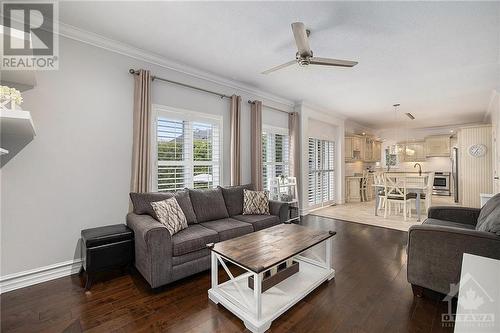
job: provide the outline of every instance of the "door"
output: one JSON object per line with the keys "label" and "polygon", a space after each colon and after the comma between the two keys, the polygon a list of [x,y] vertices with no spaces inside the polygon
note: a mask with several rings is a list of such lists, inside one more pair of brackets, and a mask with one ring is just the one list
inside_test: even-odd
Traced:
{"label": "door", "polygon": [[308,200],[309,208],[314,208],[332,204],[334,203],[335,195],[335,142],[326,140],[322,140],[313,138],[309,138],[308,157],[309,170],[308,171]]}

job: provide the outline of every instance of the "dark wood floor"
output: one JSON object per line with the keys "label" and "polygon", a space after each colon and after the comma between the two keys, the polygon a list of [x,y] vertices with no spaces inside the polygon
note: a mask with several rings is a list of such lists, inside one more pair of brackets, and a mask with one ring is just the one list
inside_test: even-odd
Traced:
{"label": "dark wood floor", "polygon": [[[337,231],[333,244],[334,248],[333,261],[336,272],[335,279],[322,285],[273,323],[270,332],[440,332],[453,330],[443,328],[441,324],[441,313],[446,313],[446,303],[428,297],[414,298],[410,286],[406,280],[406,241],[407,233],[398,231],[310,216],[304,219],[303,223],[314,228]],[[112,273],[101,277],[101,281],[96,283],[90,292],[85,293],[77,275],[58,279],[1,295],[1,332],[8,332],[180,332],[241,332],[245,330],[242,322],[221,306],[214,305],[206,298],[210,283],[210,273],[206,272],[188,278],[155,292],[151,291],[138,272],[127,275]]]}

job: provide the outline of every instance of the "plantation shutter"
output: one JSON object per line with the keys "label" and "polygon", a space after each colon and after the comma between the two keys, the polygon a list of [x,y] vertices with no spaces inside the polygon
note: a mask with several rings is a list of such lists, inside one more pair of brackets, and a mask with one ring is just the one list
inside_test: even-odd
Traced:
{"label": "plantation shutter", "polygon": [[[269,179],[275,178],[281,175],[289,176],[289,138],[288,134],[274,133],[271,129],[267,129],[262,134],[262,157],[263,179],[263,189],[269,189]],[[282,129],[280,132],[284,132]]]}
{"label": "plantation shutter", "polygon": [[321,204],[334,201],[335,197],[335,142],[331,141],[309,138],[308,143],[308,200],[309,206],[321,205]]}
{"label": "plantation shutter", "polygon": [[220,124],[210,122],[187,120],[181,120],[159,115],[156,119],[156,172],[154,181],[157,191],[174,191],[186,188],[210,188],[220,185],[221,179],[220,163],[221,159],[220,146],[221,142],[220,133]]}

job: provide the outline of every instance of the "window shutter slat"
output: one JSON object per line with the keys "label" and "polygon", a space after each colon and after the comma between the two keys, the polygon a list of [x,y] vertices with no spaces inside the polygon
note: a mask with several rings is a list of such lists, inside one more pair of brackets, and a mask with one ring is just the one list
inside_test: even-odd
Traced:
{"label": "window shutter slat", "polygon": [[216,123],[200,121],[170,119],[160,114],[156,120],[156,141],[157,149],[156,153],[157,169],[155,182],[158,191],[176,191],[186,187],[203,188],[209,188],[220,185],[220,162],[221,158],[220,147],[221,140],[220,135],[220,126]]}

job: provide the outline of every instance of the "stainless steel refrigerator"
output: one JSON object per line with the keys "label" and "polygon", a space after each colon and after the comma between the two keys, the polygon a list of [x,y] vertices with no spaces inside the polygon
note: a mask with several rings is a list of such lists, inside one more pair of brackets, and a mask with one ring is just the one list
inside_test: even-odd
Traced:
{"label": "stainless steel refrigerator", "polygon": [[458,179],[459,163],[459,155],[458,148],[453,146],[452,151],[451,157],[452,163],[452,179],[454,187],[454,192],[453,190],[454,198],[454,202],[458,203],[459,201],[459,183]]}

